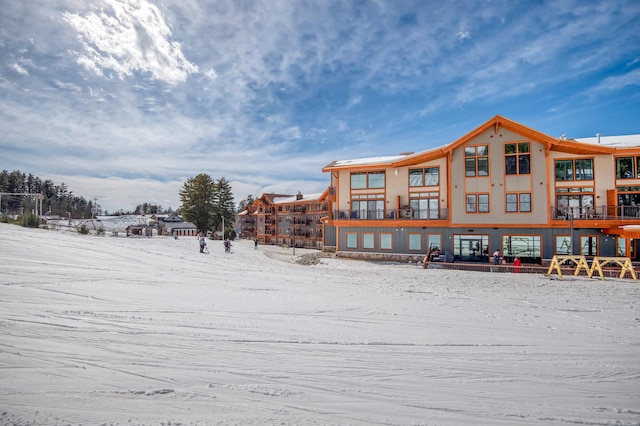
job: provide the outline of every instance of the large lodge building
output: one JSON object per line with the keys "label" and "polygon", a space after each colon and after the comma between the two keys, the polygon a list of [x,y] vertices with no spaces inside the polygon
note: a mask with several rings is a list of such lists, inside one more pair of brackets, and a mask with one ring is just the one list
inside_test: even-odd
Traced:
{"label": "large lodge building", "polygon": [[[526,263],[542,263],[555,255],[620,256],[640,259],[640,135],[600,137],[573,140],[552,137],[501,116],[495,117],[450,144],[418,153],[407,153],[394,156],[334,161],[322,169],[331,176],[328,190],[314,198],[315,217],[309,222],[322,231],[310,230],[315,242],[312,246],[331,248],[340,253],[384,253],[421,255],[435,248],[451,254],[456,261],[484,261],[498,248],[509,262],[517,256]],[[257,234],[264,243],[281,242],[269,230],[275,225],[266,213],[282,209],[294,212],[301,199],[289,198],[286,203],[275,203],[264,196],[255,205],[258,212],[262,207],[265,213],[258,217]],[[295,214],[290,213],[290,220],[295,221]]]}

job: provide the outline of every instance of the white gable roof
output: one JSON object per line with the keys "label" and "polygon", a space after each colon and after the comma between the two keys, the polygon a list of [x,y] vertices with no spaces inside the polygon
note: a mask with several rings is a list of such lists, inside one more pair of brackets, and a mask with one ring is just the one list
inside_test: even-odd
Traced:
{"label": "white gable roof", "polygon": [[315,200],[319,199],[322,194],[323,193],[315,193],[313,194],[302,194],[302,198],[300,199],[299,200],[297,195],[286,197],[275,197],[273,200],[274,204],[285,203],[289,203],[297,201],[308,201]]}
{"label": "white gable roof", "polygon": [[587,138],[578,138],[574,139],[578,142],[593,144],[612,147],[616,148],[633,147],[640,147],[640,134],[636,134],[634,135],[606,136],[599,136]]}

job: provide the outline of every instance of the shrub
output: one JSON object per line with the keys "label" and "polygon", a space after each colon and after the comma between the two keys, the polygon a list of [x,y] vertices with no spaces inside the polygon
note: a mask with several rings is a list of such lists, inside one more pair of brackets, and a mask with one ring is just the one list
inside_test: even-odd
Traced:
{"label": "shrub", "polygon": [[86,235],[89,233],[89,229],[88,228],[85,224],[81,224],[77,229],[80,234]]}
{"label": "shrub", "polygon": [[18,216],[17,220],[17,224],[24,227],[34,228],[38,228],[39,226],[39,221],[38,217],[34,214],[24,214],[26,215],[22,215]]}

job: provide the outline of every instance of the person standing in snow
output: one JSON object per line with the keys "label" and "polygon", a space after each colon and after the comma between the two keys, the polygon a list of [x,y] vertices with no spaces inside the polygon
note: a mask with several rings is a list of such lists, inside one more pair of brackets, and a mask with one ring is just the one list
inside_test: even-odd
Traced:
{"label": "person standing in snow", "polygon": [[204,252],[206,245],[205,238],[203,234],[200,234],[199,237],[200,253],[204,253]]}
{"label": "person standing in snow", "polygon": [[254,238],[254,250],[258,250],[258,242],[257,238]]}
{"label": "person standing in snow", "polygon": [[495,265],[499,265],[500,263],[500,251],[498,248],[493,254],[494,263]]}

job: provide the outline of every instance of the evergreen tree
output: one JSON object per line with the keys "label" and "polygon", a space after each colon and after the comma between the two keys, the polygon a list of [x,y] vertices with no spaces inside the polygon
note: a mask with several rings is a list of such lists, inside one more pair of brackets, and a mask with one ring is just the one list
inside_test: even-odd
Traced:
{"label": "evergreen tree", "polygon": [[179,193],[182,205],[181,212],[185,220],[193,223],[199,231],[204,232],[210,229],[214,229],[217,203],[216,185],[209,175],[202,173],[192,178],[187,179]]}
{"label": "evergreen tree", "polygon": [[246,207],[251,206],[255,200],[255,199],[251,194],[247,196],[246,199],[240,201],[238,207],[238,212],[239,212],[243,211]]}
{"label": "evergreen tree", "polygon": [[234,230],[235,220],[235,211],[234,198],[231,189],[230,183],[223,177],[216,181],[215,186],[216,210],[216,216],[214,219],[214,229],[221,229],[222,216],[224,219],[224,236],[229,238],[229,231]]}

